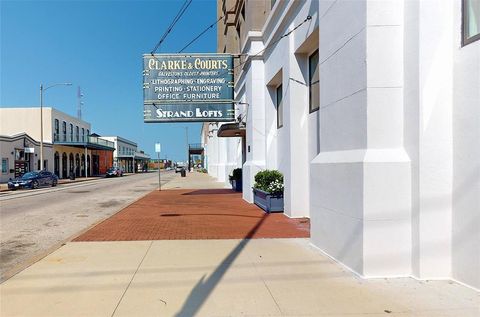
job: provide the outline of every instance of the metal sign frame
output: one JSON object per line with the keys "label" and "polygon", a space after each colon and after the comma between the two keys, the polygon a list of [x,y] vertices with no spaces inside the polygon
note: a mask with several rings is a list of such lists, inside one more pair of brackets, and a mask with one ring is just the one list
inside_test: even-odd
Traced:
{"label": "metal sign frame", "polygon": [[230,122],[235,121],[235,114],[233,92],[233,56],[228,54],[205,53],[207,54],[143,54],[143,88],[144,110],[144,122],[148,123],[165,122]]}

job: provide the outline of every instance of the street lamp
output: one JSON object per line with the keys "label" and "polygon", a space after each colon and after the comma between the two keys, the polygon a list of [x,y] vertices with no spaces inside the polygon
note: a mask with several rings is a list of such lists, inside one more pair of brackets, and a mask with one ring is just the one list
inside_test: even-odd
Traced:
{"label": "street lamp", "polygon": [[66,86],[70,86],[73,84],[71,83],[58,83],[51,85],[44,88],[43,84],[40,85],[40,128],[41,132],[40,137],[40,170],[43,170],[44,165],[43,156],[43,92],[48,89],[53,87],[62,85]]}

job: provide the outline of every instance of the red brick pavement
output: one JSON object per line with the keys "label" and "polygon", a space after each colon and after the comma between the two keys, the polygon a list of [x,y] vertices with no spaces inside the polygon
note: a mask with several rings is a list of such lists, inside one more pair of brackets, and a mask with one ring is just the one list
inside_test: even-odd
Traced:
{"label": "red brick pavement", "polygon": [[240,194],[227,189],[179,190],[154,191],[113,216],[102,222],[78,237],[73,241],[120,241],[143,240],[176,240],[199,239],[232,239],[255,238],[304,238],[310,236],[309,228],[310,224],[308,218],[291,219],[280,213],[266,214],[255,205],[249,204],[242,199]]}

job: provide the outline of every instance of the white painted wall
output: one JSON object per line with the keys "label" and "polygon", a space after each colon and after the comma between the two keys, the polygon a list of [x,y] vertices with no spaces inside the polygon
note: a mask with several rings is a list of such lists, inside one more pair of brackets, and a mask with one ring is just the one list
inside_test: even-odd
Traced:
{"label": "white painted wall", "polygon": [[313,243],[351,269],[364,276],[401,276],[410,274],[411,235],[410,214],[410,162],[403,147],[403,11],[399,1],[338,1],[333,3],[320,3],[321,16],[319,41],[320,61],[320,153],[311,163],[311,235]]}
{"label": "white painted wall", "polygon": [[452,274],[454,279],[480,289],[480,140],[480,41],[461,47],[461,35],[459,31],[461,23],[461,1],[455,1],[453,7],[453,28],[454,32],[453,41],[453,107],[452,111],[453,131],[453,188],[452,205],[453,209],[452,222]]}
{"label": "white painted wall", "polygon": [[[40,141],[40,107],[31,108],[27,107],[25,108],[0,108],[0,134],[5,135],[13,135],[25,132],[34,139]],[[61,134],[62,125],[62,121],[67,122],[67,133],[69,133],[69,124],[72,123],[74,127],[78,126],[81,132],[81,128],[91,130],[91,125],[87,122],[78,119],[74,117],[50,107],[43,107],[43,142],[53,142],[54,132],[54,120],[59,119],[59,129]]]}
{"label": "white painted wall", "polygon": [[[311,242],[323,251],[352,270],[365,277],[413,276],[422,279],[454,279],[478,289],[480,282],[480,141],[480,41],[461,47],[461,1],[344,0],[322,1],[283,1],[276,5],[261,32],[250,32],[242,53],[256,54],[272,41],[297,25],[310,13],[313,20],[247,64],[235,86],[237,99],[241,98],[249,104],[247,119],[247,160],[243,167],[244,199],[252,203],[253,176],[261,169],[278,169],[285,174],[285,214],[292,217],[307,216],[311,217]],[[307,55],[319,46],[320,72],[320,110],[308,114],[308,90],[304,84],[308,78]],[[277,130],[274,87],[283,84],[284,126]],[[212,142],[211,151],[224,151],[228,145]]]}

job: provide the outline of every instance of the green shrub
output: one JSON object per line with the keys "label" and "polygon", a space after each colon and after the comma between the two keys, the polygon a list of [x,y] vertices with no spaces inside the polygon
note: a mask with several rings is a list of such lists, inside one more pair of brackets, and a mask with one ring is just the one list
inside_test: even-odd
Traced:
{"label": "green shrub", "polygon": [[283,193],[284,188],[283,179],[283,174],[277,170],[266,170],[258,172],[255,176],[255,183],[254,188],[262,190],[271,194],[278,194]]}
{"label": "green shrub", "polygon": [[242,180],[242,170],[241,168],[237,168],[232,171],[232,175],[229,175],[229,180],[231,181],[236,180],[234,181]]}

